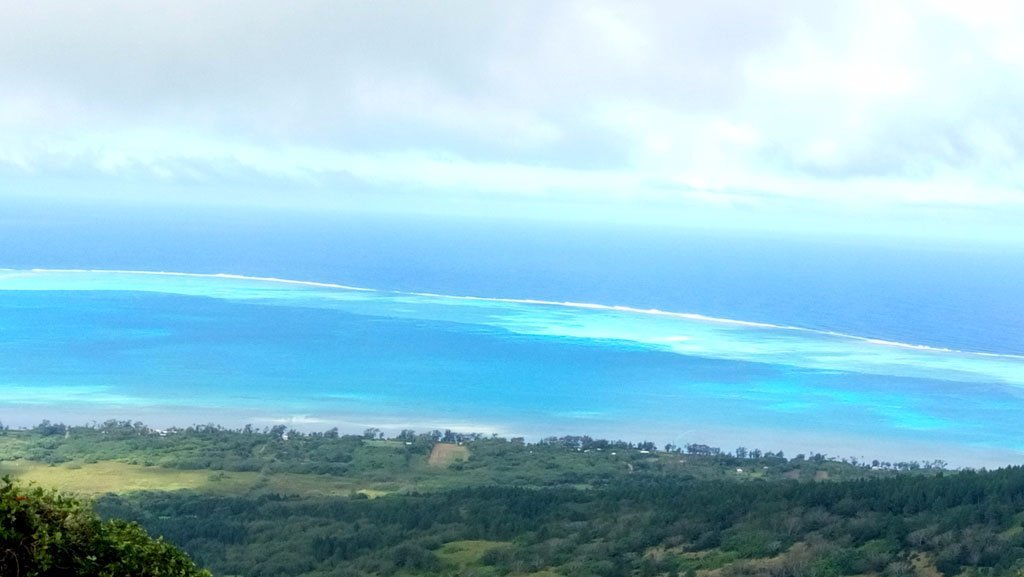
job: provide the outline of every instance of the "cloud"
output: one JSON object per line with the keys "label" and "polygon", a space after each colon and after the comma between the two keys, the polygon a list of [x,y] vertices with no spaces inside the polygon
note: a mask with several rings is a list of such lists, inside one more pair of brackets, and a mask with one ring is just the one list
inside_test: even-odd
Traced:
{"label": "cloud", "polygon": [[1024,44],[1014,26],[1024,15],[1015,3],[918,0],[830,4],[810,1],[744,2],[458,2],[432,3],[300,1],[294,3],[100,0],[88,3],[31,2],[4,6],[0,20],[0,179],[24,185],[47,175],[72,174],[105,182],[111,195],[143,194],[145,181],[206,187],[200,198],[223,191],[225,201],[238,201],[237,188],[280,189],[283,199],[345,200],[345,194],[414,195],[423,202],[520,198],[522,213],[585,205],[614,217],[625,211],[712,215],[724,221],[757,211],[778,215],[803,202],[807,214],[887,211],[896,219],[908,205],[1019,211],[1024,203],[1024,112]]}

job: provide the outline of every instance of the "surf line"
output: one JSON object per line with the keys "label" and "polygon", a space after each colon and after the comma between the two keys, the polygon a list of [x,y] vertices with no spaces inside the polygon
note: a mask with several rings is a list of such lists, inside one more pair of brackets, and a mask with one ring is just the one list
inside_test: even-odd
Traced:
{"label": "surf line", "polygon": [[[26,272],[35,273],[55,273],[62,274],[66,273],[139,275],[236,280],[275,283],[322,288],[369,292],[383,292],[376,289],[322,282],[242,275],[229,273],[197,273],[166,271],[125,270],[115,269],[50,269],[34,268]],[[7,272],[11,273],[24,272],[13,269],[0,269],[0,272]]]}
{"label": "surf line", "polygon": [[314,288],[375,293],[381,295],[410,296],[424,298],[546,306],[648,315],[753,328],[798,332],[858,341],[873,345],[906,349],[931,353],[956,354],[1018,360],[1024,360],[1024,355],[970,351],[901,342],[849,334],[835,331],[709,316],[696,313],[675,312],[652,308],[647,309],[621,305],[519,298],[490,297],[379,289],[315,281],[244,275],[229,273],[193,273],[187,272],[105,269],[55,269],[35,268],[27,271],[14,269],[0,269],[2,273],[113,274],[215,279],[273,283]]}

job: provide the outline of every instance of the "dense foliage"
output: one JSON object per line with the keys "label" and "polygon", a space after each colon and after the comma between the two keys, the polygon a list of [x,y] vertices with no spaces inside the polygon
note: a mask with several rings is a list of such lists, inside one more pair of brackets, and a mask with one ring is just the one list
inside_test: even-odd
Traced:
{"label": "dense foliage", "polygon": [[209,576],[208,572],[199,570],[186,554],[161,539],[152,540],[139,525],[118,520],[102,521],[93,511],[76,500],[38,487],[28,488],[19,486],[5,476],[0,484],[0,575],[7,577],[194,577]]}
{"label": "dense foliage", "polygon": [[[225,574],[335,576],[418,574],[511,575],[545,570],[568,576],[638,576],[673,575],[717,569],[723,577],[745,575],[912,575],[924,568],[952,576],[969,569],[978,574],[1016,575],[1024,571],[1024,469],[1016,468],[993,472],[836,483],[764,482],[742,483],[674,479],[659,475],[637,475],[597,490],[482,487],[423,494],[394,495],[374,500],[306,498],[277,496],[219,497],[190,494],[143,494],[105,498],[100,505],[106,514],[134,518],[185,547],[209,566]],[[479,555],[457,562],[447,552],[451,543],[474,543]]]}
{"label": "dense foliage", "polygon": [[[24,460],[52,464],[112,461],[174,469],[329,475],[371,483],[385,483],[396,487],[443,488],[489,484],[542,486],[602,483],[632,471],[658,471],[702,478],[735,478],[737,469],[742,469],[744,478],[811,479],[822,473],[834,480],[894,476],[902,471],[934,472],[943,463],[864,463],[828,458],[820,454],[785,457],[779,452],[739,447],[732,453],[700,443],[658,450],[651,442],[611,441],[583,436],[550,437],[536,443],[448,431],[403,432],[388,440],[376,429],[369,429],[362,435],[341,435],[335,430],[306,434],[283,427],[227,429],[211,424],[157,432],[138,422],[111,421],[91,427],[73,427],[45,422],[30,431],[11,431],[0,439],[0,460]],[[459,444],[470,450],[468,459],[449,468],[429,467],[426,459],[437,443]]]}
{"label": "dense foliage", "polygon": [[[10,431],[0,439],[0,468],[66,480],[68,474],[116,471],[118,483],[96,485],[97,509],[103,516],[133,520],[186,550],[198,561],[220,575],[334,577],[384,576],[541,577],[678,577],[917,575],[921,577],[1024,574],[1024,470],[1017,468],[988,472],[942,470],[942,463],[870,462],[739,448],[730,452],[699,443],[678,447],[567,436],[536,442],[435,431],[420,435],[408,430],[388,440],[376,429],[360,435],[304,434],[282,428],[228,430],[211,425],[156,432],[139,423],[113,421],[85,428],[45,423],[30,431]],[[132,491],[132,476],[193,481],[188,491]]]}

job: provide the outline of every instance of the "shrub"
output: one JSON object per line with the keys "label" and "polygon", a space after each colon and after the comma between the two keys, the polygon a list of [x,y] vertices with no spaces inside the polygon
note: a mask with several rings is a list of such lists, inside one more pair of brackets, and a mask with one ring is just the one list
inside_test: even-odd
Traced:
{"label": "shrub", "polygon": [[209,577],[209,573],[196,567],[185,553],[160,539],[152,539],[138,524],[115,520],[104,522],[88,507],[73,498],[37,487],[21,487],[5,476],[0,483],[0,575],[15,577],[51,577],[72,575],[79,577]]}

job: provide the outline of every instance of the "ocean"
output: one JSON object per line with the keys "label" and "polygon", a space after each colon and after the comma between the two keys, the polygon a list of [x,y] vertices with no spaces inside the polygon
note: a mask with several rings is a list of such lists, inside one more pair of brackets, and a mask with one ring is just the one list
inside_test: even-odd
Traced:
{"label": "ocean", "polygon": [[957,465],[992,466],[1019,462],[1024,454],[1024,270],[1021,250],[991,245],[652,229],[630,226],[273,212],[96,211],[93,219],[73,208],[25,211],[0,225],[0,355],[0,422],[18,427],[46,419],[80,423],[121,417],[163,427],[213,422],[229,426],[283,424],[302,429],[450,429],[536,438],[570,434],[681,444],[692,443],[884,460],[943,459]]}

